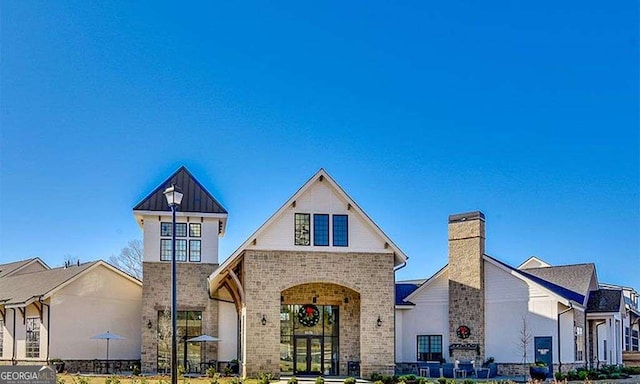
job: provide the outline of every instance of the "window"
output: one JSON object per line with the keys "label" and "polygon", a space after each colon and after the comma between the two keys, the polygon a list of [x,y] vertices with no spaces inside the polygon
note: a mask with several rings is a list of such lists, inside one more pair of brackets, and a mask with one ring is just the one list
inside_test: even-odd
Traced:
{"label": "window", "polygon": [[310,245],[310,214],[300,213],[295,213],[295,245],[301,245],[306,246]]}
{"label": "window", "polygon": [[575,329],[575,360],[578,361],[583,361],[584,359],[584,331],[582,327],[578,326]]}
{"label": "window", "polygon": [[442,358],[442,335],[417,335],[417,361],[440,361]]}
{"label": "window", "polygon": [[314,214],[314,246],[329,246],[329,214]]}
{"label": "window", "polygon": [[26,358],[38,358],[40,354],[40,319],[36,317],[37,318],[26,318]]}
{"label": "window", "polygon": [[3,345],[4,327],[4,322],[1,318],[0,320],[0,357],[4,356],[3,355]]}
{"label": "window", "polygon": [[629,327],[625,327],[625,333],[624,331],[625,341],[625,350],[627,351],[631,351],[631,344],[630,333],[630,329]]}
{"label": "window", "polygon": [[200,262],[201,260],[201,241],[199,240],[189,240],[189,261],[192,262]]}
{"label": "window", "polygon": [[639,335],[639,331],[637,330],[631,330],[631,351],[639,351],[639,339],[640,341]]}
{"label": "window", "polygon": [[333,215],[333,246],[348,246],[348,215]]}
{"label": "window", "polygon": [[[186,223],[176,223],[176,237],[180,239],[176,239],[176,261],[183,262],[187,262],[187,254],[189,251],[189,261],[201,262],[201,245],[199,240],[188,241],[187,239],[181,239],[187,237],[187,228],[189,231],[189,237],[201,237],[201,223],[189,223],[188,227]],[[172,261],[172,239],[170,238],[172,235],[172,223],[168,222],[161,222],[161,237],[170,237],[161,239],[160,250],[160,261]],[[187,245],[191,246],[190,247],[188,252]],[[197,244],[193,243],[193,241],[197,242]]]}
{"label": "window", "polygon": [[189,226],[189,237],[201,237],[201,224],[199,223],[190,223]]}
{"label": "window", "polygon": [[[177,352],[179,364],[183,364],[184,355],[187,360],[187,368],[191,373],[196,368],[193,364],[201,361],[202,349],[205,343],[191,342],[185,343],[183,340],[202,335],[202,311],[177,311],[177,333],[179,342],[177,344]],[[158,311],[157,332],[157,362],[158,370],[166,373],[170,366],[171,336],[171,310],[165,311]]]}

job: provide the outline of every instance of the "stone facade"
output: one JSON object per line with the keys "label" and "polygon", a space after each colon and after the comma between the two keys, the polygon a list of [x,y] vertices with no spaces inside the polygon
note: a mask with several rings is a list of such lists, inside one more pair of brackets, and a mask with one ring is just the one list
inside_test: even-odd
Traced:
{"label": "stone facade", "polygon": [[[142,330],[141,366],[142,372],[157,372],[157,333],[158,311],[171,310],[171,262],[143,262],[143,292],[142,301],[143,305],[141,326]],[[218,336],[218,306],[216,301],[209,299],[207,277],[217,268],[218,264],[200,263],[177,263],[177,281],[178,311],[202,311],[202,333],[214,336]],[[203,343],[203,353],[205,347],[207,359],[217,359],[217,347],[216,343]],[[148,328],[149,320],[153,326]],[[177,359],[181,361],[181,356]]]}
{"label": "stone facade", "polygon": [[[252,377],[261,372],[270,372],[279,377],[280,341],[280,304],[283,293],[292,293],[303,299],[315,289],[318,293],[318,299],[330,304],[346,293],[356,299],[359,294],[359,336],[348,333],[356,330],[341,330],[341,344],[349,342],[354,344],[341,346],[341,374],[347,373],[342,369],[347,360],[360,361],[361,377],[367,377],[374,372],[393,374],[394,364],[394,253],[345,253],[273,251],[246,250],[244,254],[244,277],[245,305],[243,309],[243,357],[242,366],[244,376]],[[357,310],[349,305],[345,310],[355,322]],[[263,316],[268,320],[264,326],[261,322]],[[323,300],[320,293],[326,293],[327,297]]]}
{"label": "stone facade", "polygon": [[[455,348],[451,349],[451,360],[462,359],[483,361],[485,350],[484,307],[485,302],[484,293],[484,265],[483,256],[485,252],[485,226],[484,215],[479,211],[449,216],[448,236],[449,242],[449,263],[448,267],[449,279],[449,339],[451,344],[479,344],[479,350],[473,349]],[[471,331],[469,337],[465,339],[460,338],[457,333],[459,326],[467,326]]]}

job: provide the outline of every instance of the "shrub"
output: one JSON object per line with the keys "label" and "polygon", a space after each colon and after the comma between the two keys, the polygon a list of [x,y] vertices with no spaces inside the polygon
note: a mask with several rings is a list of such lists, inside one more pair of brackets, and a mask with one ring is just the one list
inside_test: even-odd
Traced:
{"label": "shrub", "polygon": [[370,377],[370,380],[371,382],[382,381],[383,376],[379,373],[377,372],[373,372]]}
{"label": "shrub", "polygon": [[64,379],[60,376],[56,376],[56,384],[65,384],[65,379]]}
{"label": "shrub", "polygon": [[206,376],[210,378],[213,378],[217,373],[216,369],[214,367],[210,367],[206,369]]}
{"label": "shrub", "polygon": [[298,379],[294,376],[290,378],[289,379],[287,382],[289,384],[298,384]]}
{"label": "shrub", "polygon": [[372,383],[374,384],[384,384],[384,382],[380,380],[377,380]]}
{"label": "shrub", "polygon": [[140,369],[140,368],[136,363],[132,368],[132,374],[135,376],[139,376],[141,372]]}
{"label": "shrub", "polygon": [[428,384],[428,382],[426,378],[422,377],[421,376],[418,380],[418,384]]}
{"label": "shrub", "polygon": [[414,374],[408,374],[406,375],[400,376],[398,379],[399,382],[403,382],[416,381],[417,379],[416,375]]}
{"label": "shrub", "polygon": [[186,370],[184,366],[182,365],[178,365],[177,369],[177,373],[179,377],[183,377],[186,372]]}
{"label": "shrub", "polygon": [[568,374],[569,373],[565,374],[561,372],[556,372],[554,375],[556,381],[563,381],[568,378]]}
{"label": "shrub", "polygon": [[258,384],[269,384],[270,382],[273,378],[273,374],[271,373],[260,373],[258,376]]}
{"label": "shrub", "polygon": [[140,380],[140,384],[149,384],[147,379],[143,377]]}
{"label": "shrub", "polygon": [[231,367],[230,366],[226,366],[224,369],[224,375],[227,376],[231,375],[233,371]]}
{"label": "shrub", "polygon": [[344,381],[343,383],[346,384],[356,384],[356,379],[352,377],[347,377]]}
{"label": "shrub", "polygon": [[469,378],[467,378],[463,380],[463,384],[474,384],[474,380]]}
{"label": "shrub", "polygon": [[578,378],[578,379],[582,381],[586,380],[588,376],[588,372],[585,370],[581,370],[577,372]]}
{"label": "shrub", "polygon": [[626,366],[622,368],[622,372],[626,374],[633,375],[640,375],[640,366]]}
{"label": "shrub", "polygon": [[324,384],[324,378],[320,376],[315,379],[315,384]]}
{"label": "shrub", "polygon": [[447,379],[445,377],[441,377],[437,379],[438,383],[441,384],[447,384]]}
{"label": "shrub", "polygon": [[105,380],[105,384],[120,384],[120,380],[118,377],[118,376],[113,375],[108,377]]}
{"label": "shrub", "polygon": [[396,382],[396,378],[395,376],[391,376],[385,375],[386,376],[382,376],[381,381],[385,384],[393,384]]}
{"label": "shrub", "polygon": [[212,384],[218,384],[219,382],[220,375],[218,373],[214,373],[211,377],[210,375],[210,379],[209,383]]}
{"label": "shrub", "polygon": [[238,377],[233,377],[230,382],[230,384],[244,384],[244,380],[242,378]]}

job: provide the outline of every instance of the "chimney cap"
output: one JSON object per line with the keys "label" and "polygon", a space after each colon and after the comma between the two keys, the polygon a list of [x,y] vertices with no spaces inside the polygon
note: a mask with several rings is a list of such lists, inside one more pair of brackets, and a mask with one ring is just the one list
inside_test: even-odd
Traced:
{"label": "chimney cap", "polygon": [[485,221],[485,217],[483,213],[480,211],[473,211],[471,212],[470,212],[455,214],[449,216],[449,223],[454,223],[467,221],[472,220],[480,220]]}

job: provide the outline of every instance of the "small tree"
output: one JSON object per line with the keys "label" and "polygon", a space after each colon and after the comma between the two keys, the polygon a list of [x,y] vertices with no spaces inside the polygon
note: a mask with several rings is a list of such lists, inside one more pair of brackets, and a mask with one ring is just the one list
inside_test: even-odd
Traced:
{"label": "small tree", "polygon": [[521,319],[521,327],[518,334],[518,344],[522,353],[523,373],[524,378],[526,379],[526,374],[528,362],[528,349],[531,342],[532,336],[528,318],[526,315],[523,315]]}
{"label": "small tree", "polygon": [[143,245],[141,240],[136,239],[128,242],[127,246],[121,249],[119,256],[112,256],[109,258],[109,262],[120,269],[142,281],[142,278]]}
{"label": "small tree", "polygon": [[[172,342],[171,343],[172,331],[172,324],[171,311],[169,307],[165,305],[164,309],[158,312],[157,330],[158,350],[159,355],[164,358],[165,363],[162,367],[158,367],[158,372],[162,368],[165,374],[170,366]],[[179,328],[177,330],[177,340],[180,340],[183,331]]]}

